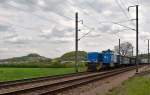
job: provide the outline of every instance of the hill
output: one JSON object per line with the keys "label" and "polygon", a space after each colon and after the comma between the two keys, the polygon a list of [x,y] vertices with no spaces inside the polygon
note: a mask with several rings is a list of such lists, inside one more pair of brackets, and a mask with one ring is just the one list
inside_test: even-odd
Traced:
{"label": "hill", "polygon": [[41,62],[39,63],[43,62],[45,63],[46,62],[51,62],[51,59],[49,58],[44,57],[34,53],[30,53],[32,54],[28,54],[27,56],[17,57],[6,59],[0,60],[0,63],[38,63]]}
{"label": "hill", "polygon": [[[63,61],[74,61],[75,59],[75,52],[73,51],[66,53],[60,57],[60,60]],[[81,61],[86,61],[87,52],[83,51],[78,51],[78,60]]]}
{"label": "hill", "polygon": [[[29,54],[25,56],[19,57],[15,57],[7,59],[0,60],[0,67],[72,67],[74,66],[75,52],[73,51],[69,52],[68,52],[57,58],[52,59],[44,57],[34,53]],[[84,51],[79,51],[78,54],[78,59],[81,63],[81,61],[86,61],[86,59],[87,53]],[[68,64],[60,64],[62,63],[70,63]]]}

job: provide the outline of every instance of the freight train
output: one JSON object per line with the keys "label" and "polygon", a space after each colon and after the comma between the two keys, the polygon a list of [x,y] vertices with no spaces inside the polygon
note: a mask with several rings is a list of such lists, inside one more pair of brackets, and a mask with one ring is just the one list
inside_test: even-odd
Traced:
{"label": "freight train", "polygon": [[86,70],[91,71],[98,71],[102,69],[109,68],[119,67],[122,66],[135,65],[136,61],[136,59],[131,57],[121,56],[114,53],[114,51],[111,51],[109,48],[108,50],[100,52],[89,52],[87,55],[87,59],[88,63],[87,65],[88,69]]}

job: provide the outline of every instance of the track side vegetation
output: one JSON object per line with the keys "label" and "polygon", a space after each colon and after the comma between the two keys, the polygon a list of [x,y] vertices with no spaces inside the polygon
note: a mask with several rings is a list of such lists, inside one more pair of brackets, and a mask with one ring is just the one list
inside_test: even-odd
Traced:
{"label": "track side vegetation", "polygon": [[112,89],[110,93],[107,95],[150,95],[150,76],[144,76],[140,77],[134,77],[126,81],[122,84],[123,85],[117,88]]}
{"label": "track side vegetation", "polygon": [[[37,54],[29,54],[25,56],[19,57],[10,58],[8,59],[4,59],[0,60],[0,81],[7,81],[18,80],[22,79],[31,78],[47,76],[59,75],[71,73],[75,73],[74,53],[75,52],[68,52],[61,56],[61,57],[53,59],[44,57]],[[81,71],[86,71],[86,61],[85,63],[86,57],[86,52],[82,51],[80,51],[79,54],[79,60],[78,65],[80,73]]]}

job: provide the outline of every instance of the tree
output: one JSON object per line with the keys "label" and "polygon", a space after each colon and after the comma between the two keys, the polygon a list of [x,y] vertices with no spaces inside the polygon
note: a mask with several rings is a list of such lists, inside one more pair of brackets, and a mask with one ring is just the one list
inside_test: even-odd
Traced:
{"label": "tree", "polygon": [[[133,45],[132,44],[128,42],[123,42],[125,43],[121,43],[120,46],[120,54],[123,56],[132,56],[133,54]],[[118,45],[114,47],[115,52],[119,54],[119,45]]]}

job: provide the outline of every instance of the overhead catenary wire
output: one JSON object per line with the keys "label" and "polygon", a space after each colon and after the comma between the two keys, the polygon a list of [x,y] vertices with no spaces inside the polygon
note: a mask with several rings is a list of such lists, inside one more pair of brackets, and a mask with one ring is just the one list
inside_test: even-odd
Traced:
{"label": "overhead catenary wire", "polygon": [[[30,12],[25,9],[21,8],[20,8],[13,6],[9,6],[23,12],[31,14],[29,15],[32,15],[38,17],[38,18],[47,22],[51,21],[56,23],[59,24],[61,24],[55,20],[47,18],[44,16],[38,15],[32,12],[29,13]],[[61,14],[61,15],[67,19],[72,20],[76,19],[75,18],[66,16]],[[38,6],[32,5],[36,7]]]}
{"label": "overhead catenary wire", "polygon": [[[94,28],[90,28],[86,25],[83,24],[83,26],[89,29],[89,32],[86,33],[77,40],[80,40],[85,37],[93,31],[96,29]],[[122,31],[131,30],[135,30],[131,28],[120,24],[119,25],[124,27],[128,29],[123,29],[119,30],[113,34],[115,35],[120,32]],[[117,24],[119,23],[114,23]],[[112,21],[111,23],[113,23]]]}
{"label": "overhead catenary wire", "polygon": [[[49,22],[49,20],[52,20],[47,18],[46,18],[42,16],[35,14],[31,12],[30,14],[31,14],[40,18],[41,19]],[[12,6],[10,6],[17,9],[21,11],[27,12],[27,10],[19,8]],[[63,16],[70,19],[74,19],[66,16],[65,16]],[[53,20],[51,21],[53,21],[57,23],[59,23]],[[71,3],[70,2],[70,4],[71,4]],[[83,10],[83,12],[84,12],[84,11]]]}
{"label": "overhead catenary wire", "polygon": [[[130,14],[125,11],[127,10],[123,10],[125,9],[121,6],[125,4],[120,5],[119,1],[117,0],[115,0],[116,4],[118,5],[119,9],[121,9],[122,12],[128,20],[132,20],[131,19],[129,15]],[[134,25],[135,25],[135,23],[131,22],[130,23]]]}
{"label": "overhead catenary wire", "polygon": [[[32,15],[38,17],[38,18],[47,22],[51,21],[56,23],[59,24],[61,24],[55,20],[47,18],[44,16],[38,15],[32,12],[27,11],[26,9],[20,8],[13,6],[9,5],[9,7],[14,8],[18,10],[29,14],[30,15]],[[26,30],[33,30],[37,31],[37,30],[30,27],[26,27],[19,25],[8,22],[4,21],[2,21],[2,22],[12,25],[16,27],[18,27],[22,28]],[[68,17],[64,15],[62,16],[68,19],[72,20],[75,18]],[[35,7],[37,7],[36,5]]]}
{"label": "overhead catenary wire", "polygon": [[90,33],[93,32],[91,31],[95,29],[90,29],[89,32],[86,33],[77,40],[80,40],[85,37]]}
{"label": "overhead catenary wire", "polygon": [[128,5],[127,7],[124,1],[125,0],[119,0],[122,5],[122,8],[124,5],[124,9],[127,9],[128,7]]}
{"label": "overhead catenary wire", "polygon": [[[121,31],[130,30],[135,30],[132,28],[118,23],[122,23],[130,21],[131,20],[123,20],[125,21],[113,22],[109,22],[111,23],[119,25],[128,29],[122,29],[119,31],[123,30]],[[93,31],[91,30],[95,30],[95,28],[88,27],[88,26],[82,23],[82,25],[88,29],[89,29],[89,32],[85,33],[81,38],[78,39],[80,40],[85,37]],[[109,23],[108,21],[107,23]],[[82,30],[82,29],[81,28],[81,30]]]}
{"label": "overhead catenary wire", "polygon": [[135,32],[135,29],[128,26],[126,26],[116,22],[105,21],[101,22],[103,21],[100,21],[100,24],[105,23],[110,23],[118,25],[124,27],[128,29],[134,30]]}
{"label": "overhead catenary wire", "polygon": [[91,30],[85,34],[78,39],[79,40],[80,40],[85,37],[90,33],[93,32]]}
{"label": "overhead catenary wire", "polygon": [[128,5],[127,7],[126,4],[124,0],[119,0],[122,5],[122,8],[124,4],[124,8],[123,8],[126,13],[128,17],[126,17],[130,20],[131,24],[135,25],[135,23],[131,21],[134,21],[131,19],[131,15],[126,11],[128,9]]}
{"label": "overhead catenary wire", "polygon": [[[132,21],[126,13],[123,8],[120,8],[124,11],[123,12],[128,19],[129,20],[123,21],[118,22],[120,23],[131,22]],[[70,2],[69,3],[73,5],[75,5]],[[90,7],[94,8],[93,7],[93,6],[90,5]],[[86,3],[89,4],[89,2]],[[87,27],[86,25],[85,27]],[[84,11],[83,12],[84,14]],[[86,14],[87,14],[87,13],[86,12]],[[115,22],[115,24],[116,24],[116,23]],[[129,28],[129,27],[128,26],[128,28]],[[131,28],[130,27],[130,29],[131,29]],[[133,30],[133,29],[132,28],[132,30]]]}
{"label": "overhead catenary wire", "polygon": [[[47,21],[51,20],[50,19],[42,17],[42,16],[36,14],[30,13],[33,15],[38,17],[43,20]],[[32,28],[25,27],[18,25],[14,25],[17,26],[18,26],[25,29],[30,29]],[[15,7],[13,8],[16,8],[22,11],[27,12],[26,10]],[[12,5],[11,7],[13,7]],[[68,18],[68,17],[67,16],[67,18]],[[129,21],[130,21],[130,20],[129,19]]]}
{"label": "overhead catenary wire", "polygon": [[120,4],[118,0],[115,0],[116,3],[121,10],[123,14],[128,18],[126,19],[130,19],[126,12]]}
{"label": "overhead catenary wire", "polygon": [[112,22],[114,24],[119,25],[126,28],[136,31],[134,30],[137,30],[128,26],[123,25],[118,23]]}
{"label": "overhead catenary wire", "polygon": [[[42,16],[32,13],[31,14],[40,18],[41,19],[49,22],[50,19],[51,21],[51,19],[46,18]],[[15,7],[13,8],[16,8],[25,12],[28,12],[26,10]],[[25,29],[29,29],[31,28],[26,28],[25,26]],[[130,20],[129,19],[129,21],[130,21]],[[56,21],[56,23],[57,23],[57,22]],[[22,27],[22,26],[21,25],[21,27]]]}
{"label": "overhead catenary wire", "polygon": [[122,32],[120,31],[125,31],[130,30],[132,29],[121,29],[119,30],[118,28],[117,32],[114,33],[115,36],[116,34]]}

